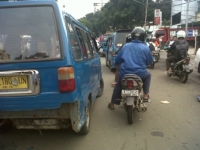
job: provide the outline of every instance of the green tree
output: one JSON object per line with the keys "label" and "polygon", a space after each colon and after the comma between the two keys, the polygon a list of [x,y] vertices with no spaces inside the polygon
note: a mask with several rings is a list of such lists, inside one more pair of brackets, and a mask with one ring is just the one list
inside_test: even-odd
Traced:
{"label": "green tree", "polygon": [[[145,6],[146,0],[141,0],[140,2],[144,4],[142,4],[138,3],[132,0],[109,0],[111,1],[107,3],[100,9],[102,10],[95,12],[97,13],[90,13],[86,15],[87,16],[78,20],[83,23],[85,25],[91,30],[94,35],[98,36],[109,31],[113,32],[117,30],[118,29],[132,29],[136,26],[142,26],[144,25],[145,15]],[[152,22],[154,19],[154,10],[159,8],[162,12],[162,20],[163,25],[169,25],[170,23],[171,4],[171,0],[160,0],[156,2],[152,1],[153,0],[148,0],[147,22]]]}

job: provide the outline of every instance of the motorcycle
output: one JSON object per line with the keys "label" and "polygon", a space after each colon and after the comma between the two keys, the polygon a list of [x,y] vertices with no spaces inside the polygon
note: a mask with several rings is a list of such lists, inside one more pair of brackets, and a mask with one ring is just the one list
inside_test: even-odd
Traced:
{"label": "motorcycle", "polygon": [[157,63],[159,61],[160,57],[160,47],[157,47],[155,50],[151,51],[153,58],[153,62],[147,67],[153,69],[154,69],[155,63]]}
{"label": "motorcycle", "polygon": [[156,48],[156,50],[152,52],[153,57],[154,57],[156,62],[158,62],[160,58],[160,48],[158,48],[160,47]]}
{"label": "motorcycle", "polygon": [[121,102],[122,102],[125,109],[127,113],[127,119],[129,124],[132,124],[133,122],[133,111],[141,112],[145,112],[147,109],[147,108],[143,102],[143,100],[141,94],[143,83],[140,77],[134,74],[126,74],[121,80],[122,89],[121,94],[122,97]]}
{"label": "motorcycle", "polygon": [[[174,76],[178,77],[180,82],[183,83],[185,83],[188,79],[188,75],[193,72],[193,68],[192,70],[189,65],[190,61],[190,57],[188,56],[187,56],[181,60],[177,62],[175,62],[175,61],[171,63],[172,73],[169,74],[168,72],[168,75],[169,77]],[[170,56],[170,54],[167,55]]]}

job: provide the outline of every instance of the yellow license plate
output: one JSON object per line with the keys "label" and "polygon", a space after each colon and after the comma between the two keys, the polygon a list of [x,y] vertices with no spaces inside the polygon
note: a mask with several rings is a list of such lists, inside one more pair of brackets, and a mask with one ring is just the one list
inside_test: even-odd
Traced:
{"label": "yellow license plate", "polygon": [[0,77],[0,90],[15,89],[27,89],[28,87],[28,77],[26,76],[14,76],[10,77]]}

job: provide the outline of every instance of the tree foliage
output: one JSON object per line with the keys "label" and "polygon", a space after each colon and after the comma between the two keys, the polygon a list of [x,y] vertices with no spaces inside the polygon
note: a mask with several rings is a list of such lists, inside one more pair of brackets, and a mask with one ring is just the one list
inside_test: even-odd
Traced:
{"label": "tree foliage", "polygon": [[[96,13],[92,13],[88,14],[83,18],[79,19],[79,21],[83,23],[85,25],[92,31],[94,35],[98,36],[107,32],[113,32],[118,29],[132,29],[136,26],[142,26],[144,25],[145,15],[145,8],[146,0],[136,0],[142,3],[139,3],[133,0],[110,0],[110,2],[106,3],[101,9],[101,11],[97,11]],[[171,0],[158,0],[155,2],[151,0],[148,0],[147,22],[148,23],[153,21],[154,19],[154,10],[159,8],[162,12],[162,24],[165,25],[169,25],[170,21],[171,5]]]}

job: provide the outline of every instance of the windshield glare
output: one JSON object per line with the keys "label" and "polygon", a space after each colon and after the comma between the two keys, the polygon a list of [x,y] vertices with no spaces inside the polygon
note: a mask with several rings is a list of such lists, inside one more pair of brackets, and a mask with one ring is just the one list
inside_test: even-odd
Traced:
{"label": "windshield glare", "polygon": [[60,58],[60,47],[55,23],[54,12],[52,7],[42,6],[40,7],[31,7],[9,8],[5,8],[0,10],[0,61],[4,62],[5,61],[18,61],[33,60],[37,60],[53,58]]}

